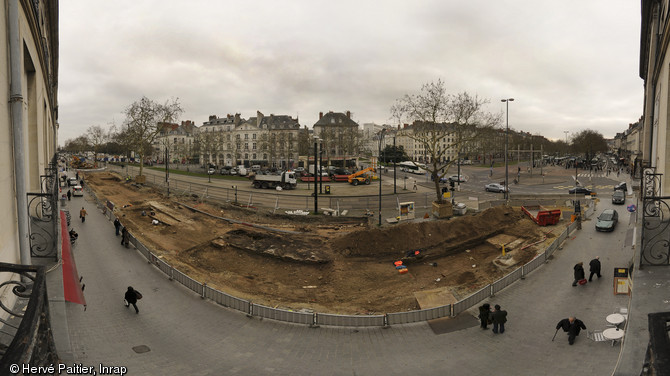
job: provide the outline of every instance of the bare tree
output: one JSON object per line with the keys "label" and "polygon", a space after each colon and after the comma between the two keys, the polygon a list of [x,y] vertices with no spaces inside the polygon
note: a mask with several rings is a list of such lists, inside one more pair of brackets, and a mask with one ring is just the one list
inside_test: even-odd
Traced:
{"label": "bare tree", "polygon": [[98,164],[97,163],[97,156],[100,149],[109,139],[110,137],[109,133],[105,131],[100,125],[95,125],[91,126],[87,129],[87,137],[89,144],[93,147],[94,155],[94,165]]}
{"label": "bare tree", "polygon": [[[427,162],[426,169],[431,175],[435,185],[436,198],[438,203],[444,203],[439,183],[441,179],[447,174],[449,167],[455,163],[463,151],[476,144],[481,131],[501,124],[502,114],[492,114],[484,111],[483,107],[488,101],[465,92],[454,95],[447,94],[444,83],[439,80],[423,85],[419,94],[407,94],[398,100],[391,108],[391,114],[399,123],[405,120],[413,122],[412,131],[407,133],[407,136],[422,145],[425,151]],[[455,151],[456,158],[451,158],[447,155],[449,151]]]}
{"label": "bare tree", "polygon": [[158,135],[160,131],[157,123],[174,123],[183,111],[178,99],[172,99],[162,104],[156,102],[143,96],[141,99],[133,103],[124,110],[126,117],[124,125],[130,139],[130,144],[133,150],[139,155],[140,163],[140,168],[139,175],[142,175],[144,159],[145,155],[150,155],[152,152],[151,146]]}

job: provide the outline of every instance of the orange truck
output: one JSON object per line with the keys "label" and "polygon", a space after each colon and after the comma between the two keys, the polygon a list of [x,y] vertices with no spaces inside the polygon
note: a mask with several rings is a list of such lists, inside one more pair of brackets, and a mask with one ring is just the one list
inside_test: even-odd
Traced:
{"label": "orange truck", "polygon": [[532,205],[527,206],[522,206],[521,210],[529,216],[536,223],[541,226],[554,225],[558,223],[560,219],[561,215],[561,210],[557,209],[552,209],[554,210],[547,209],[540,205]]}

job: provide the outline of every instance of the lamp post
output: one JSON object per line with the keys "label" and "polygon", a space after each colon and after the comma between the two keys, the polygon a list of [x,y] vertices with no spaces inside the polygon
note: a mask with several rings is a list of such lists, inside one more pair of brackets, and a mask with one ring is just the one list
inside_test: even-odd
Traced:
{"label": "lamp post", "polygon": [[318,215],[318,197],[317,182],[316,178],[318,173],[317,168],[318,168],[317,163],[317,155],[318,151],[317,148],[319,139],[315,137],[314,144],[314,150],[315,162],[314,171],[313,175],[315,179],[314,182],[314,194],[313,192],[314,198],[314,213]]}
{"label": "lamp post", "polygon": [[169,168],[168,164],[169,156],[169,140],[167,140],[165,151],[165,166],[166,182],[167,192],[167,196],[168,198],[170,193],[169,180]]}
{"label": "lamp post", "polygon": [[397,158],[396,149],[396,138],[394,135],[393,139],[393,143],[394,157],[393,161],[394,169],[394,195],[397,194],[396,189],[397,182],[396,177],[396,162]]}
{"label": "lamp post", "polygon": [[514,98],[507,98],[500,101],[506,103],[506,126],[505,149],[505,199],[507,203],[509,200],[509,195],[508,172],[508,146],[509,124],[509,102],[514,101]]}
{"label": "lamp post", "polygon": [[382,167],[380,162],[381,160],[381,146],[385,133],[386,129],[384,129],[380,132],[379,137],[378,159],[379,175],[379,210],[378,217],[379,221],[378,225],[381,226],[382,224],[382,217],[381,213],[382,207],[381,201],[382,191]]}

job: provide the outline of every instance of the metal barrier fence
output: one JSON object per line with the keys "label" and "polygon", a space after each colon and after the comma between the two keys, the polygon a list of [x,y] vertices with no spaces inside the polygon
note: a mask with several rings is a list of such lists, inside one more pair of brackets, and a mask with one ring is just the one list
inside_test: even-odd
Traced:
{"label": "metal barrier fence", "polygon": [[[380,327],[426,321],[449,316],[453,317],[473,307],[479,303],[493,296],[518,280],[522,279],[529,273],[543,265],[569,235],[578,228],[579,223],[573,222],[543,252],[527,263],[498,280],[484,287],[465,298],[451,305],[446,305],[433,308],[397,313],[386,313],[382,315],[340,315],[336,314],[300,312],[263,306],[225,293],[210,287],[206,284],[195,280],[184,273],[174,268],[154,254],[135,237],[130,233],[130,243],[146,258],[149,263],[154,265],[170,279],[178,282],[202,297],[209,299],[222,306],[243,312],[247,315],[300,324],[354,327]],[[98,207],[111,222],[115,217],[110,209],[98,199],[95,193],[87,187],[85,189],[94,200]],[[585,213],[586,218],[596,211],[592,205]]]}

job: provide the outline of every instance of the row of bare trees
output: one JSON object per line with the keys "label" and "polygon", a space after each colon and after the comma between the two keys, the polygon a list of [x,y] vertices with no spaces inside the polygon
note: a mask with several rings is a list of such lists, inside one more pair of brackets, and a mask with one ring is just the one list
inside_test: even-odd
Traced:
{"label": "row of bare trees", "polygon": [[[422,146],[429,163],[425,168],[432,176],[435,186],[435,191],[438,203],[444,203],[439,182],[448,172],[449,167],[457,162],[461,155],[479,151],[482,155],[486,156],[486,150],[498,150],[502,125],[503,113],[493,113],[485,111],[484,107],[490,101],[465,92],[454,94],[448,94],[442,79],[438,81],[424,84],[418,94],[407,94],[397,100],[391,108],[391,115],[399,124],[405,122],[413,123],[412,131],[405,134]],[[596,131],[586,130],[572,136],[572,146],[563,141],[550,141],[541,136],[522,137],[519,133],[513,132],[509,140],[511,145],[526,149],[532,146],[537,150],[542,149],[546,154],[563,153],[584,154],[588,156],[600,152],[606,152],[608,148],[604,137]],[[444,158],[447,151],[455,151],[458,158]]]}

